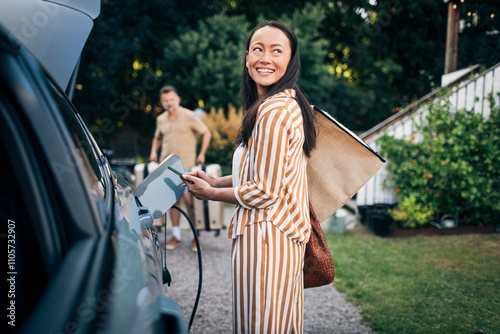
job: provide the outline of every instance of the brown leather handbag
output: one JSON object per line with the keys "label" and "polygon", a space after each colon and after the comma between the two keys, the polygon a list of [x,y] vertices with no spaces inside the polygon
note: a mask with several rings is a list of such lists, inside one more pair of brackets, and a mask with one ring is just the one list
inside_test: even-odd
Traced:
{"label": "brown leather handbag", "polygon": [[304,262],[304,288],[312,288],[330,284],[334,279],[335,275],[334,264],[321,227],[316,215],[310,203],[311,236],[306,246]]}

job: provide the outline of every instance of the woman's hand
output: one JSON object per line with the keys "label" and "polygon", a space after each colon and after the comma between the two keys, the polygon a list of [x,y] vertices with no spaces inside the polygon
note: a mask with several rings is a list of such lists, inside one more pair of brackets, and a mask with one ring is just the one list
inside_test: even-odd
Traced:
{"label": "woman's hand", "polygon": [[209,180],[208,181],[202,177],[198,176],[198,171],[194,172],[188,173],[183,174],[183,178],[187,181],[183,186],[188,187],[188,191],[196,198],[202,200],[211,200],[213,196],[213,191],[214,187],[208,182],[212,181],[213,182],[215,178],[212,177],[203,172],[199,172],[205,177]]}
{"label": "woman's hand", "polygon": [[226,176],[219,178],[213,177],[199,170],[197,171],[183,174],[184,179],[187,181],[183,186],[188,187],[188,191],[196,198],[202,200],[209,200],[220,201],[234,204],[238,204],[237,200],[234,194],[234,190],[231,185],[232,185],[231,176]]}
{"label": "woman's hand", "polygon": [[216,188],[218,183],[218,178],[212,176],[200,170],[197,170],[192,172],[186,173],[183,175],[187,175],[195,177],[203,180],[208,183],[211,187]]}

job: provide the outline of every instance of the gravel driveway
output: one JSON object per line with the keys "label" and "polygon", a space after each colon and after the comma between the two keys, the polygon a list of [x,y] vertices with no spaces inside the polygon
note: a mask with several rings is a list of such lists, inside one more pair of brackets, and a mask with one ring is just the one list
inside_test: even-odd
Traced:
{"label": "gravel driveway", "polygon": [[[227,230],[222,230],[217,237],[215,232],[200,232],[200,239],[202,250],[203,277],[202,286],[202,291],[196,314],[192,325],[191,333],[206,333],[215,334],[232,333],[232,305],[230,267],[230,257],[231,241],[227,236]],[[305,289],[304,320],[304,333],[318,334],[323,333],[372,333],[369,328],[360,323],[361,318],[358,308],[347,302],[344,295],[339,292],[331,285],[317,288]],[[166,294],[177,301],[186,316],[186,320],[188,324],[195,301],[198,285],[198,255],[190,250],[190,231],[183,230],[183,243],[173,251],[167,251],[166,257],[167,265],[172,277],[171,287],[165,286]],[[228,221],[233,209],[225,208],[225,220]],[[164,241],[164,229],[159,234],[160,239]]]}

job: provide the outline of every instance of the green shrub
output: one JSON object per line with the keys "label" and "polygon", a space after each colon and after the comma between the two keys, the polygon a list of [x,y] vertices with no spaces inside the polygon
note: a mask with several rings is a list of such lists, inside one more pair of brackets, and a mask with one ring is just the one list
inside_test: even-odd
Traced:
{"label": "green shrub", "polygon": [[407,198],[415,198],[415,205],[423,205],[436,214],[434,219],[438,220],[444,214],[451,213],[457,216],[461,224],[482,225],[495,222],[500,215],[500,109],[490,96],[491,113],[487,119],[471,110],[453,111],[449,103],[430,105],[427,122],[417,128],[423,139],[417,141],[414,136],[408,139],[395,139],[387,135],[379,139],[382,154],[389,159],[388,169],[390,174],[386,185],[396,190],[400,202]]}
{"label": "green shrub", "polygon": [[400,202],[395,208],[387,210],[389,213],[399,225],[403,227],[414,228],[425,224],[432,220],[434,213],[432,209],[426,206],[421,203],[417,203],[417,199],[414,197],[407,197]]}

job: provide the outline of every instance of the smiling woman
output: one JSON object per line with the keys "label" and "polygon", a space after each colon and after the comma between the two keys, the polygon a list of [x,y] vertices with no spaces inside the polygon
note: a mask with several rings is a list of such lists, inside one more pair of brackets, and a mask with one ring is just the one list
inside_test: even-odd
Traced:
{"label": "smiling woman", "polygon": [[196,198],[236,203],[235,212],[229,226],[228,234],[232,241],[231,263],[233,288],[233,331],[239,333],[303,333],[303,270],[305,246],[310,236],[310,219],[306,169],[307,159],[316,143],[315,119],[312,108],[296,84],[300,68],[300,56],[297,38],[289,28],[276,21],[267,21],[257,25],[247,41],[246,62],[243,71],[241,90],[244,119],[237,140],[239,146],[233,155],[233,175],[217,179],[199,171],[185,174],[185,179],[193,182],[186,185]]}
{"label": "smiling woman", "polygon": [[255,81],[257,87],[258,95],[263,96],[270,86],[278,81],[285,73],[291,57],[291,52],[290,43],[284,33],[280,30],[270,26],[266,26],[256,32],[253,36],[251,41],[250,50],[246,52],[246,66],[252,79]]}

